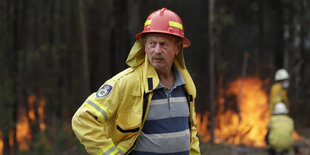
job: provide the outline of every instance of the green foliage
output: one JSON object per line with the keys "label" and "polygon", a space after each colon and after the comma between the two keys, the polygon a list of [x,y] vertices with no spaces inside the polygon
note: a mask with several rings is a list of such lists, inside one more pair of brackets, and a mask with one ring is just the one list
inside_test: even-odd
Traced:
{"label": "green foliage", "polygon": [[30,149],[26,151],[21,152],[20,154],[24,154],[39,155],[50,155],[51,153],[51,147],[49,141],[43,132],[38,132],[40,133],[36,133],[33,138],[32,143],[29,142],[28,144],[30,145]]}
{"label": "green foliage", "polygon": [[[13,112],[13,107],[12,109],[13,103],[14,101],[15,103],[15,93],[13,90],[14,85],[13,80],[8,78],[3,78],[5,79],[1,79],[0,92],[0,114],[1,114],[0,121],[0,130],[2,130],[3,134],[2,133],[3,138],[7,138],[8,137],[9,129],[15,125],[10,118],[12,118]],[[3,73],[2,75],[4,75]]]}
{"label": "green foliage", "polygon": [[226,8],[223,7],[219,9],[215,14],[215,26],[217,30],[217,33],[220,34],[223,30],[228,28],[234,25],[235,23],[235,19],[233,18],[235,18],[233,13],[229,12],[228,11]]}

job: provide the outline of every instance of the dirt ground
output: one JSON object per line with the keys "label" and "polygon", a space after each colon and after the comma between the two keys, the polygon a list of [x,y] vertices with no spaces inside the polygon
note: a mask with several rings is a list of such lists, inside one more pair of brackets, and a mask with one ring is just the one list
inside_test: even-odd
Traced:
{"label": "dirt ground", "polygon": [[258,148],[244,147],[236,146],[228,144],[217,144],[205,143],[201,143],[200,148],[201,146],[201,151],[202,155],[237,155],[241,154],[258,155],[268,155],[267,150],[266,148]]}
{"label": "dirt ground", "polygon": [[[200,144],[201,154],[204,155],[268,155],[267,148],[258,148],[252,147],[238,146],[226,143],[216,144],[212,144],[208,142],[203,143],[202,141]],[[302,153],[296,154],[292,151],[287,155],[310,155],[310,127],[308,128],[296,129],[297,133],[301,136],[300,142],[296,143],[297,146],[297,143],[300,147],[300,152]],[[81,152],[82,145],[80,149],[77,146],[65,151],[66,152],[58,153],[56,154],[66,155],[70,155],[74,154],[79,155],[85,155],[87,154],[84,148]],[[52,153],[55,154],[57,153]]]}
{"label": "dirt ground", "polygon": [[[268,155],[267,149],[266,147],[262,148],[249,147],[241,146],[237,146],[230,144],[225,143],[217,144],[212,144],[208,142],[204,143],[201,143],[200,146],[202,155]],[[300,139],[297,143],[296,141],[295,144],[299,149],[299,153],[294,153],[293,149],[288,155],[310,155],[310,128],[304,128],[300,130],[296,129],[298,133],[300,135]]]}

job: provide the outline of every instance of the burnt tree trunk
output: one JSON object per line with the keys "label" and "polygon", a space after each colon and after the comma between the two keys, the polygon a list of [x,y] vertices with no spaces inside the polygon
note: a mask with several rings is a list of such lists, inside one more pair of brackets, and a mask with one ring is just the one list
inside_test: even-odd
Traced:
{"label": "burnt tree trunk", "polygon": [[129,30],[128,19],[128,1],[116,0],[111,0],[110,3],[111,12],[111,16],[110,43],[110,63],[111,68],[110,69],[112,74],[116,74],[117,73],[126,67],[125,63],[127,56],[129,52],[129,43],[130,41],[128,28]]}
{"label": "burnt tree trunk", "polygon": [[86,16],[86,5],[84,0],[79,0],[80,23],[81,31],[82,52],[82,56],[83,72],[82,78],[84,82],[82,83],[84,84],[83,88],[84,92],[83,95],[89,94],[90,92],[89,72],[88,55],[88,51],[87,34],[87,26],[86,21],[87,23]]}
{"label": "burnt tree trunk", "polygon": [[209,28],[208,32],[209,36],[210,52],[209,63],[209,68],[210,86],[210,101],[211,119],[211,142],[214,143],[215,137],[214,138],[215,122],[215,115],[216,117],[215,108],[215,41],[213,29],[214,29],[214,7],[215,1],[213,0],[209,0]]}

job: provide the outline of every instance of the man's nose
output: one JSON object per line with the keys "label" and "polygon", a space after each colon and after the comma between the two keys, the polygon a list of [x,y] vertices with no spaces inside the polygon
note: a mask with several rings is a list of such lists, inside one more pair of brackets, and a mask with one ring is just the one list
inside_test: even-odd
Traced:
{"label": "man's nose", "polygon": [[160,45],[161,44],[156,44],[155,48],[155,52],[156,54],[160,54],[162,51]]}

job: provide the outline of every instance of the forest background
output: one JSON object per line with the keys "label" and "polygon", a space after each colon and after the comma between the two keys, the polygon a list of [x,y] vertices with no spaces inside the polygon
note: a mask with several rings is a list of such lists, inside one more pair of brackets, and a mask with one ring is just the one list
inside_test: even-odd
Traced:
{"label": "forest background", "polygon": [[[82,145],[78,142],[71,129],[71,119],[73,114],[91,92],[95,92],[106,80],[127,67],[125,63],[128,53],[135,40],[135,34],[142,31],[144,22],[148,15],[154,11],[165,7],[175,12],[181,17],[186,37],[191,40],[192,45],[184,50],[186,65],[196,84],[198,93],[196,107],[197,113],[209,113],[213,108],[217,110],[217,104],[213,105],[209,101],[218,101],[219,91],[227,88],[230,82],[243,77],[255,77],[265,82],[263,88],[267,94],[273,81],[274,74],[277,69],[286,68],[290,74],[289,97],[291,101],[290,114],[294,119],[297,127],[304,128],[310,127],[310,103],[310,31],[310,0],[253,0],[249,1],[235,0],[222,0],[214,1],[214,7],[210,7],[210,1],[200,0],[190,1],[168,0],[78,0],[47,0],[43,1],[35,0],[20,1],[14,0],[1,0],[0,5],[0,142],[0,148],[3,154],[27,153],[46,154],[69,154],[73,152],[86,153]],[[226,107],[238,112],[236,105]],[[215,18],[210,28],[210,17]],[[210,124],[204,128],[212,128]]]}

